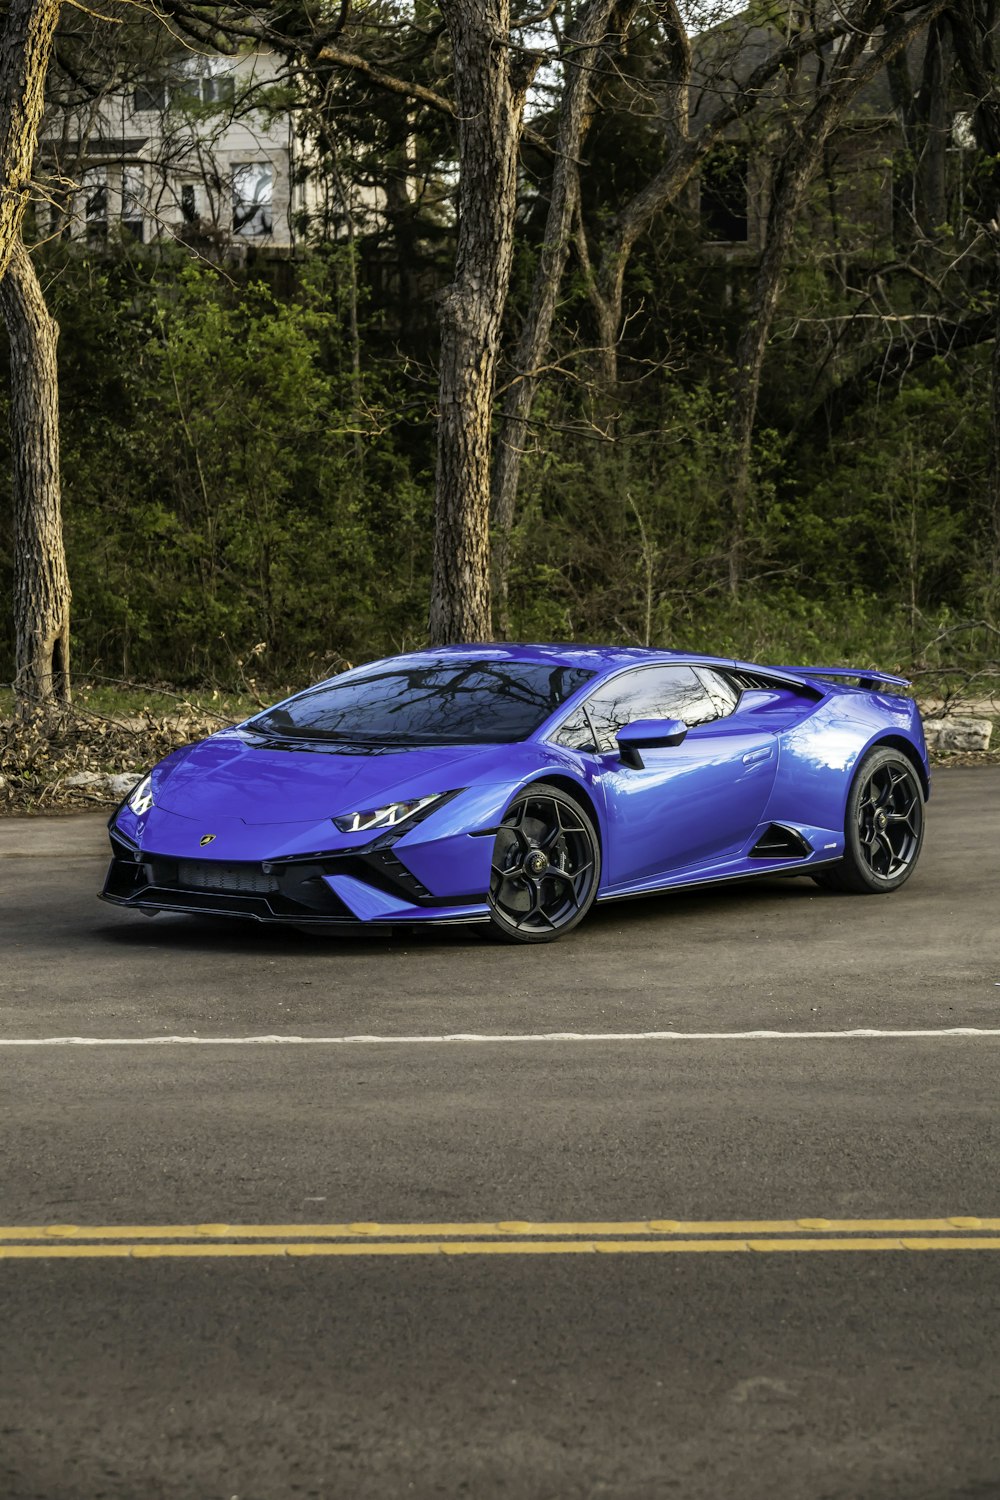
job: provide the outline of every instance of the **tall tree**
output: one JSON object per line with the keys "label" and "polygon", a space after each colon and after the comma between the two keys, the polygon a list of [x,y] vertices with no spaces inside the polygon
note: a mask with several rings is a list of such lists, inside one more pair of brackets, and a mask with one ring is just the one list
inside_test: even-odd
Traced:
{"label": "tall tree", "polygon": [[48,67],[60,11],[60,0],[11,0],[0,45],[0,304],[10,337],[12,381],[11,422],[13,453],[14,544],[15,691],[19,713],[25,714],[56,699],[70,698],[69,627],[70,595],[61,524],[58,423],[57,329],[47,312],[41,288],[22,239],[22,225],[29,192]]}
{"label": "tall tree", "polygon": [[[598,334],[600,379],[614,397],[625,312],[626,274],[634,248],[664,210],[676,205],[720,141],[738,132],[745,117],[780,103],[783,82],[835,37],[852,57],[850,38],[875,30],[878,15],[896,25],[913,12],[923,20],[931,9],[887,0],[856,0],[842,13],[807,14],[787,0],[770,19],[756,9],[719,25],[697,43],[676,0],[570,0],[557,17],[553,0],[531,13],[511,0],[440,0],[405,13],[386,3],[354,13],[348,3],[335,11],[310,5],[208,4],[198,0],[162,0],[176,27],[207,46],[238,46],[250,38],[273,46],[286,58],[288,79],[309,92],[336,132],[348,78],[356,100],[363,85],[447,120],[457,136],[457,237],[453,279],[439,302],[440,345],[434,559],[429,631],[434,642],[487,637],[491,632],[487,505],[492,504],[498,623],[506,629],[505,588],[518,482],[539,374],[545,360],[571,239],[575,242]],[[624,202],[610,194],[589,225],[581,211],[580,154],[604,94],[629,85],[621,60],[641,2],[652,47],[653,63],[632,94],[660,148],[653,169]],[[491,496],[485,480],[493,452],[492,422],[502,323],[512,263],[518,149],[526,139],[541,145],[552,170],[547,184],[548,218],[529,304],[518,328],[492,469]],[[526,89],[544,57],[547,81],[557,77],[560,97],[547,118],[525,124]],[[755,351],[740,352],[749,379],[735,398],[734,429],[756,405]],[[697,84],[702,104],[693,111],[688,97]],[[550,22],[556,42],[545,39]]]}
{"label": "tall tree", "polygon": [[9,0],[0,41],[0,277],[4,276],[18,239],[28,200],[38,132],[44,104],[45,83],[61,7],[61,0]]}
{"label": "tall tree", "polygon": [[459,219],[454,280],[441,299],[441,338],[435,531],[429,631],[432,644],[492,638],[489,557],[489,527],[492,412],[501,329],[513,258],[518,158],[527,88],[542,57],[519,44],[512,32],[509,0],[440,0],[452,43],[455,101],[458,117]]}
{"label": "tall tree", "polygon": [[0,290],[0,303],[10,339],[12,396],[10,414],[13,456],[15,671],[15,691],[19,712],[25,717],[54,700],[70,700],[70,588],[62,535],[60,477],[57,349],[58,327],[50,317],[31,257],[18,235]]}

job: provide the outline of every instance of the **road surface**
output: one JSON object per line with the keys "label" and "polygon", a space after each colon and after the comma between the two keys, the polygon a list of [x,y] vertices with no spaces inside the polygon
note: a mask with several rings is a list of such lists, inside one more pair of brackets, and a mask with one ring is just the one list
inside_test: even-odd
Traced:
{"label": "road surface", "polygon": [[118,912],[93,899],[102,877],[102,822],[90,815],[0,823],[0,1274],[4,1287],[0,1379],[0,1494],[7,1500],[421,1496],[740,1500],[994,1500],[1000,1492],[1000,1085],[1000,768],[938,772],[922,864],[906,888],[889,899],[838,898],[801,881],[774,881],[606,907],[563,943],[533,951],[492,947],[468,931],[340,941]]}

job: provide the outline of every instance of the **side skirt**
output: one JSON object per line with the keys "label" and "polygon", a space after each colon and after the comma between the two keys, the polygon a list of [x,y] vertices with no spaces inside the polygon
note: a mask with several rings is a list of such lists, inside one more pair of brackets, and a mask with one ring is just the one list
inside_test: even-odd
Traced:
{"label": "side skirt", "polygon": [[656,886],[649,886],[597,895],[595,904],[653,896],[676,890],[688,890],[778,876],[798,877],[811,875],[813,871],[841,863],[842,855],[832,859],[775,863],[769,867],[748,871],[698,877],[690,880],[678,879]]}

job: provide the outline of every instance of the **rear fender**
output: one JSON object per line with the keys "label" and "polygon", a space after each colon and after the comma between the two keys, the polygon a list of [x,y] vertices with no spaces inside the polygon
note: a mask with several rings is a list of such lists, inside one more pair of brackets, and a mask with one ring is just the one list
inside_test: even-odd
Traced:
{"label": "rear fender", "polygon": [[916,766],[927,795],[929,784],[919,712],[911,699],[879,694],[831,694],[808,718],[781,735],[778,774],[765,814],[766,821],[796,825],[806,817],[811,824],[842,834],[847,798],[856,767],[869,750],[882,742],[898,747]]}

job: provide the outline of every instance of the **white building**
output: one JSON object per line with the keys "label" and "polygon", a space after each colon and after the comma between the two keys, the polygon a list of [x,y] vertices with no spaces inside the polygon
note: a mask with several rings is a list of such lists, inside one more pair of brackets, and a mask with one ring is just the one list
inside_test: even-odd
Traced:
{"label": "white building", "polygon": [[319,208],[305,167],[307,150],[295,132],[293,117],[277,95],[278,59],[267,51],[249,51],[235,57],[186,54],[155,79],[112,91],[85,104],[51,104],[44,120],[40,146],[42,177],[47,192],[50,232],[101,245],[122,235],[148,244],[172,240],[291,250],[310,214]]}

